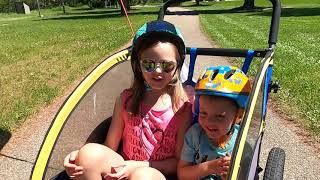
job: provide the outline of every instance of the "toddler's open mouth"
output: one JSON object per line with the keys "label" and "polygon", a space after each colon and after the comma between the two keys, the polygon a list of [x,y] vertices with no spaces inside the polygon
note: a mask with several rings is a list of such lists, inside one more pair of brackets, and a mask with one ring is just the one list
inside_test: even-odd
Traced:
{"label": "toddler's open mouth", "polygon": [[211,132],[215,132],[219,130],[217,128],[213,128],[207,127],[207,129]]}

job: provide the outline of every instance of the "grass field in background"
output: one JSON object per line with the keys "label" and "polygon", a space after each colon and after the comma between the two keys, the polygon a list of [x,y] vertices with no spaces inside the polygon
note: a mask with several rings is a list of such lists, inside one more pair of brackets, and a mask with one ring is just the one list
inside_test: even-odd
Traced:
{"label": "grass field in background", "polygon": [[[319,51],[320,43],[320,1],[316,0],[305,1],[295,0],[282,0],[282,16],[280,22],[280,29],[275,54],[273,80],[280,80],[281,90],[276,94],[271,94],[272,98],[282,110],[282,112],[288,113],[292,118],[301,122],[315,135],[320,135],[320,85],[319,81],[320,77],[320,55]],[[239,7],[243,4],[242,0],[235,1],[203,3],[197,7],[190,3],[183,4],[188,8],[194,9],[199,11],[201,22],[207,34],[222,47],[249,48],[267,48],[271,14],[271,3],[266,0],[256,0],[256,6],[266,8],[262,11],[250,12],[242,12],[230,10],[233,8]]]}
{"label": "grass field in background", "polygon": [[[51,102],[54,98],[58,96],[73,82],[77,79],[84,76],[87,72],[100,62],[102,58],[124,45],[131,39],[131,31],[127,24],[127,20],[121,16],[118,9],[103,9],[91,10],[85,7],[80,8],[67,8],[67,13],[63,14],[61,8],[41,10],[44,18],[38,18],[38,12],[33,10],[31,15],[5,14],[0,14],[0,90],[0,139],[2,139],[1,135],[7,134],[22,123],[26,118]],[[133,23],[135,30],[145,22],[155,19],[159,8],[146,8],[142,9],[135,8],[131,11],[130,18]]]}

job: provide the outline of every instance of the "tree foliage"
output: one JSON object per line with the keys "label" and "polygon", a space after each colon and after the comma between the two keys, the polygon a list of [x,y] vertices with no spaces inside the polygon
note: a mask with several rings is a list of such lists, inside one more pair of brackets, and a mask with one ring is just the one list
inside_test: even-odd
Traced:
{"label": "tree foliage", "polygon": [[[121,13],[124,14],[124,9],[122,8],[120,0],[38,0],[40,5],[40,8],[50,8],[60,6],[64,7],[65,6],[69,6],[74,7],[82,5],[88,5],[91,9],[98,8],[102,8],[106,6],[107,4],[110,5],[115,5],[117,2],[119,6],[120,5],[121,9]],[[17,1],[21,1],[28,5],[31,11],[32,10],[37,9],[37,1],[35,0],[0,0],[0,13],[7,12],[15,12],[15,2]],[[162,0],[122,0],[127,11],[129,11],[131,5],[144,4],[148,2],[162,2]]]}
{"label": "tree foliage", "polygon": [[[23,2],[29,6],[30,8],[30,10],[36,9],[37,7],[37,1],[35,0],[0,0],[0,12],[4,13],[11,12],[15,12],[15,2]],[[53,7],[60,6],[62,2],[62,0],[58,1],[54,0],[39,0],[40,7],[43,8],[49,8]],[[66,0],[68,1],[70,0]]]}
{"label": "tree foliage", "polygon": [[0,0],[0,12],[10,12],[14,11],[14,3],[13,1],[5,0]]}

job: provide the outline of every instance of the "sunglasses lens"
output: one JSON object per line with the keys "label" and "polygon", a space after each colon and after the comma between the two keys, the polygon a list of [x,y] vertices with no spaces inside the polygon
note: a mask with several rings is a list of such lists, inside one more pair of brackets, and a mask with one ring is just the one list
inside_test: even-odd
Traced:
{"label": "sunglasses lens", "polygon": [[164,62],[156,63],[152,61],[148,61],[144,60],[142,61],[141,62],[141,67],[145,70],[143,71],[149,72],[153,72],[155,71],[157,66],[161,66],[160,67],[164,72],[169,73],[175,69],[176,67],[176,66],[175,62],[170,61],[168,62]]}
{"label": "sunglasses lens", "polygon": [[163,62],[162,65],[163,72],[164,70],[167,74],[168,73],[174,70],[176,66],[174,62]]}
{"label": "sunglasses lens", "polygon": [[155,69],[155,63],[154,62],[142,61],[142,63],[141,64],[145,71],[149,72],[153,72]]}

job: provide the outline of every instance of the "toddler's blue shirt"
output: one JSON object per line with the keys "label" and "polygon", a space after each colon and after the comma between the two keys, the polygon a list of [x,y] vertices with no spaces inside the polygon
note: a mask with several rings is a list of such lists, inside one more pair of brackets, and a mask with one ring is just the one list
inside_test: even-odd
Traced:
{"label": "toddler's blue shirt", "polygon": [[225,145],[225,149],[218,147],[217,147],[213,145],[208,137],[205,132],[198,123],[197,123],[190,127],[190,128],[187,132],[184,139],[184,143],[181,154],[181,160],[188,162],[190,162],[193,164],[199,164],[203,162],[216,159],[225,156],[227,152],[231,154],[238,134],[240,129],[240,125],[235,125],[233,133],[231,138],[227,144]]}

